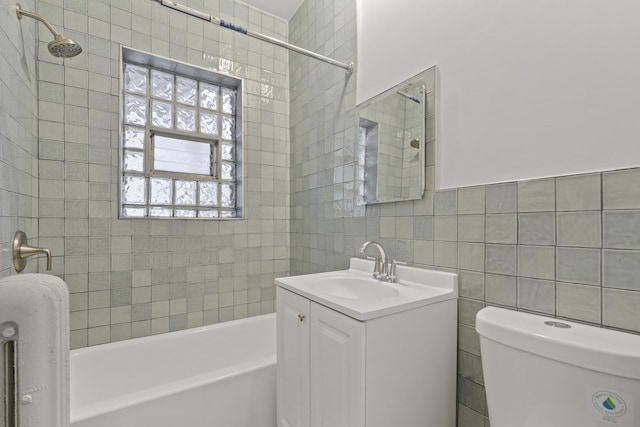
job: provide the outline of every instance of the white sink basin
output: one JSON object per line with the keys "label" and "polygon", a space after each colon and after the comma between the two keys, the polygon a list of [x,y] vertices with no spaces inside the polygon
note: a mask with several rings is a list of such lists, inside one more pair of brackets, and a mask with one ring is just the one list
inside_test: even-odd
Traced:
{"label": "white sink basin", "polygon": [[398,290],[371,278],[354,277],[349,275],[336,275],[329,277],[320,277],[311,280],[310,287],[315,290],[321,293],[337,297],[349,299],[380,299],[394,297],[400,295]]}
{"label": "white sink basin", "polygon": [[397,266],[400,283],[389,283],[376,280],[371,277],[374,265],[372,261],[352,257],[348,270],[279,278],[275,280],[277,285],[356,319],[364,321],[426,305],[457,298],[458,294],[457,275],[452,273],[402,266]]}

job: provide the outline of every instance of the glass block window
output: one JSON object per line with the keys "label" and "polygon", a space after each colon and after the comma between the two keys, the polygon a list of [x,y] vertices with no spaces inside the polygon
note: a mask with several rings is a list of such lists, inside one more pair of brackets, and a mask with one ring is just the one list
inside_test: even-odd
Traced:
{"label": "glass block window", "polygon": [[238,136],[239,80],[165,59],[157,59],[150,55],[123,48],[122,89],[122,111],[120,204],[122,217],[236,218],[241,216],[241,163]]}

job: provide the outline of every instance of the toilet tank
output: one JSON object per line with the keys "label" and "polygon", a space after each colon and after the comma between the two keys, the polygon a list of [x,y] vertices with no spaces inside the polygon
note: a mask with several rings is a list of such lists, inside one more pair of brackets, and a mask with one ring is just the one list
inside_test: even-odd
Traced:
{"label": "toilet tank", "polygon": [[490,422],[493,427],[640,427],[640,336],[581,324],[493,307],[486,307],[477,314],[476,329],[480,336],[482,362]]}

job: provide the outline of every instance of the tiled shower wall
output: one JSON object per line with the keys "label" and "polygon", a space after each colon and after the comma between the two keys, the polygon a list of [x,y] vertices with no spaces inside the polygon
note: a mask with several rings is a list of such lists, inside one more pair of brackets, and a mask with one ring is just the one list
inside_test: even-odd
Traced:
{"label": "tiled shower wall", "polygon": [[[344,70],[295,54],[290,54],[291,95],[291,235],[292,249],[291,273],[302,274],[348,267],[348,255],[356,244],[362,243],[365,235],[365,222],[363,217],[353,217],[361,212],[356,205],[355,172],[356,150],[355,75],[347,76]],[[328,2],[308,0],[303,2],[289,23],[289,39],[292,43],[343,61],[356,61],[356,1],[346,0]]]}
{"label": "tiled shower wall", "polygon": [[[30,244],[38,244],[38,170],[37,147],[38,120],[37,82],[35,60],[35,44],[36,22],[28,19],[18,20],[12,3],[6,3],[0,7],[0,277],[11,274],[12,267],[11,250],[11,243],[16,230],[20,229],[27,233]],[[34,0],[21,1],[24,8],[33,10]],[[25,272],[36,272],[35,262],[25,268]]]}
{"label": "tiled shower wall", "polygon": [[[273,311],[273,278],[289,274],[289,217],[288,55],[287,51],[171,10],[153,1],[129,0],[81,1],[38,0],[38,12],[83,46],[84,51],[80,56],[62,61],[47,53],[48,32],[42,28],[38,52],[40,125],[40,243],[54,251],[53,272],[68,283],[71,293],[71,344],[73,348],[170,331]],[[245,219],[228,221],[117,219],[120,44],[245,79]],[[188,1],[190,7],[286,41],[287,22],[232,0],[209,1]]]}
{"label": "tiled shower wall", "polygon": [[[487,305],[496,305],[640,333],[640,286],[637,278],[640,274],[640,170],[615,171],[427,192],[421,200],[367,206],[365,216],[355,216],[351,203],[352,171],[356,119],[353,94],[353,76],[347,79],[341,71],[293,55],[291,63],[292,91],[291,109],[292,161],[291,189],[292,273],[297,274],[347,268],[349,260],[365,240],[375,239],[381,242],[391,257],[422,267],[451,271],[459,273],[458,403],[458,427],[488,426],[479,343],[474,324],[477,311]],[[355,1],[344,0],[327,9],[322,1],[306,0],[290,23],[290,41],[344,60],[353,59],[355,50]]]}

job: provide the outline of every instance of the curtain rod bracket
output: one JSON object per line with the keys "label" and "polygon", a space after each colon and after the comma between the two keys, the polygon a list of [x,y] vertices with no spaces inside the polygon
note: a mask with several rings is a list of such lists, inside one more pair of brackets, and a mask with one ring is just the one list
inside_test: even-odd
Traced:
{"label": "curtain rod bracket", "polygon": [[346,75],[348,76],[352,74],[355,69],[355,66],[353,62],[351,61],[347,63],[348,68],[346,70]]}

